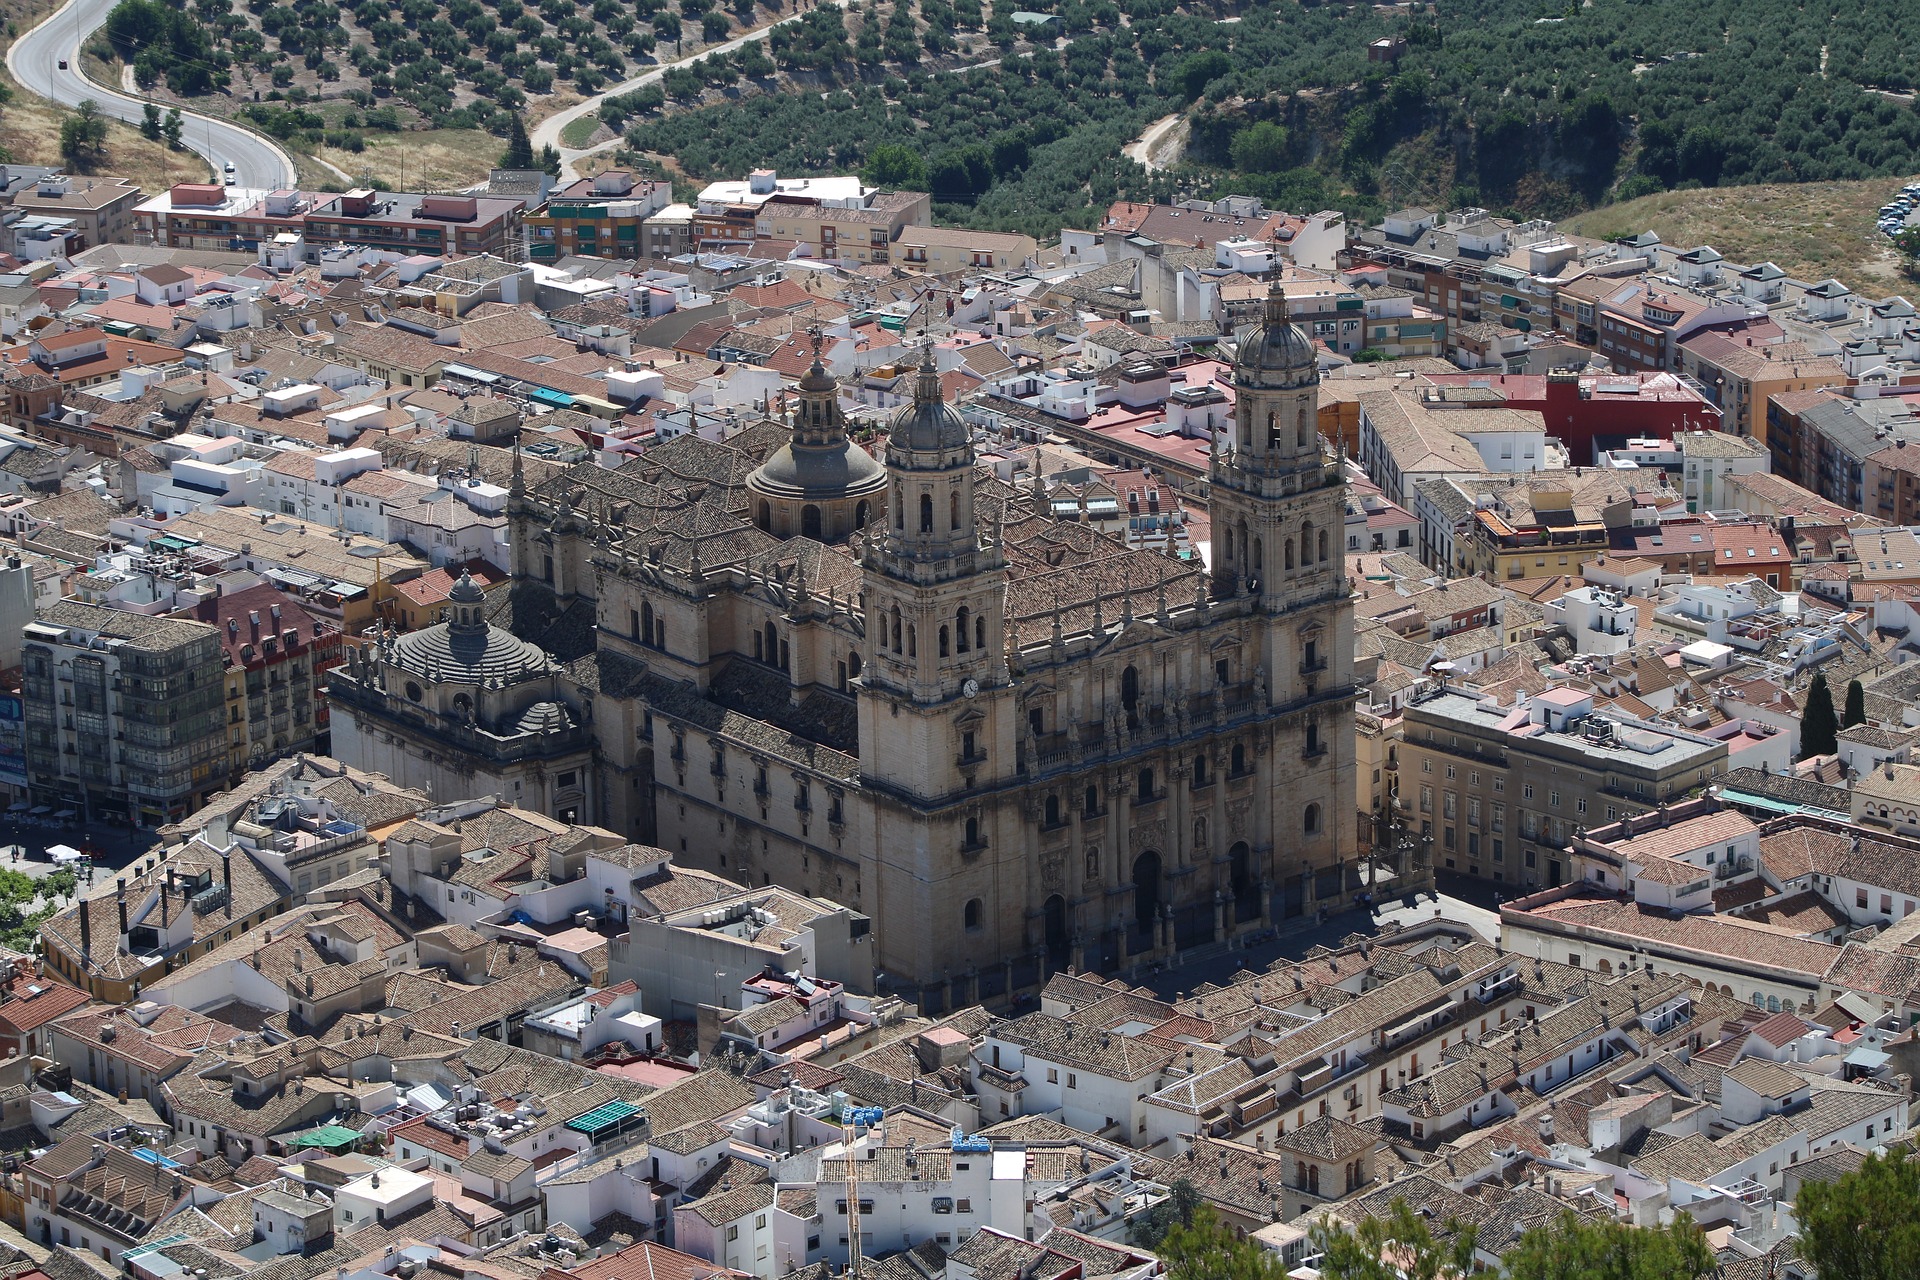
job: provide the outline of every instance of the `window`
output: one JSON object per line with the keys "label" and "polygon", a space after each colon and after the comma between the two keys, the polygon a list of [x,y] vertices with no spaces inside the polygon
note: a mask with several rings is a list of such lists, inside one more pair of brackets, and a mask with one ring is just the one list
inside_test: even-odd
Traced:
{"label": "window", "polygon": [[971,1208],[970,1199],[963,1198],[958,1200],[957,1205],[957,1211],[961,1213],[971,1213]]}
{"label": "window", "polygon": [[1059,1074],[1057,1069],[1053,1068],[1047,1068],[1047,1082],[1051,1084],[1059,1084]]}
{"label": "window", "polygon": [[952,1197],[944,1196],[935,1196],[932,1201],[932,1211],[936,1214],[951,1214],[954,1209],[954,1202]]}
{"label": "window", "polygon": [[964,920],[965,928],[969,931],[977,931],[982,927],[983,905],[981,899],[975,898],[967,902],[964,911]]}
{"label": "window", "polygon": [[730,1242],[737,1240],[739,1231],[738,1224],[727,1226],[726,1233],[726,1239]]}
{"label": "window", "polygon": [[1316,803],[1309,803],[1303,813],[1303,830],[1306,835],[1314,835],[1319,832],[1320,824],[1320,806]]}
{"label": "window", "polygon": [[1067,1087],[1070,1089],[1077,1089],[1077,1074],[1070,1072],[1067,1078]]}

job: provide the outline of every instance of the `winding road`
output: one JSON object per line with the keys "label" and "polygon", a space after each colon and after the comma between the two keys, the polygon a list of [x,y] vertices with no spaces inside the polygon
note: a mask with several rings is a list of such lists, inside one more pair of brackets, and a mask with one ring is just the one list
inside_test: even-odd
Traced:
{"label": "winding road", "polygon": [[[71,0],[19,38],[7,51],[6,66],[15,81],[28,91],[64,106],[74,106],[91,98],[104,115],[136,126],[143,120],[144,104],[139,98],[91,81],[80,71],[80,46],[105,20],[117,0]],[[234,165],[234,186],[268,190],[295,187],[298,173],[290,157],[271,140],[234,124],[194,112],[184,112],[183,146],[206,159],[215,175],[222,175],[227,164]]]}
{"label": "winding road", "polygon": [[[573,121],[596,112],[604,101],[659,82],[669,69],[715,54],[730,54],[749,43],[766,40],[774,29],[801,19],[811,9],[797,9],[794,13],[669,63],[663,63],[605,90],[543,120],[529,134],[535,153],[546,146],[552,146],[560,153],[563,176],[576,176],[575,163],[584,157],[617,144],[618,137],[584,149],[568,148],[561,143],[560,133]],[[850,0],[824,0],[829,4],[845,8]],[[89,3],[97,0],[74,0],[75,3]]]}

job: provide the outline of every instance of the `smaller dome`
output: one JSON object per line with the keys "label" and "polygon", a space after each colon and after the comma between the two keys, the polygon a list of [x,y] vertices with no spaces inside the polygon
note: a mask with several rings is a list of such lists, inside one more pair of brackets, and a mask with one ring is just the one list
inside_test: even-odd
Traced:
{"label": "smaller dome", "polygon": [[799,391],[821,393],[837,391],[837,382],[824,365],[816,346],[812,363],[797,383]]}
{"label": "smaller dome", "polygon": [[1237,336],[1238,353],[1234,369],[1236,383],[1249,386],[1298,386],[1318,380],[1317,349],[1304,331],[1290,321],[1287,302],[1277,277],[1269,292],[1261,325],[1243,327]]}
{"label": "smaller dome", "polygon": [[522,714],[515,725],[517,731],[529,733],[562,731],[576,727],[572,713],[562,704],[548,699],[531,704]]}
{"label": "smaller dome", "polygon": [[916,452],[943,452],[966,447],[970,443],[971,433],[965,421],[943,398],[929,345],[925,353],[916,382],[914,401],[896,414],[891,423],[891,447]]}
{"label": "smaller dome", "polygon": [[459,579],[450,591],[447,598],[451,604],[478,604],[484,602],[484,593],[478,584],[474,582],[469,571],[463,570]]}

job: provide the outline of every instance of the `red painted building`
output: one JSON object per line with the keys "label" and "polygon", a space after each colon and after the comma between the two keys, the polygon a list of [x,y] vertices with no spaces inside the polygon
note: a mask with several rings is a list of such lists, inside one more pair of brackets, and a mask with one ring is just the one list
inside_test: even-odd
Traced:
{"label": "red painted building", "polygon": [[1499,397],[1476,407],[1502,407],[1542,413],[1547,434],[1563,442],[1576,466],[1593,464],[1598,451],[1621,446],[1628,438],[1672,439],[1677,431],[1721,430],[1721,411],[1685,380],[1671,373],[1575,374],[1516,375],[1466,372],[1428,375],[1437,386],[1484,388]]}

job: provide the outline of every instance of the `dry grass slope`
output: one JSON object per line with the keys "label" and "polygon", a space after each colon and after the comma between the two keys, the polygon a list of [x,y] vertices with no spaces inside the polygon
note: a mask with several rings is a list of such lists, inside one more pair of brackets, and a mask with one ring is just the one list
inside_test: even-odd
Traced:
{"label": "dry grass slope", "polygon": [[1877,212],[1907,179],[1745,186],[1662,193],[1580,214],[1562,224],[1572,232],[1606,239],[1652,229],[1667,244],[1686,248],[1708,243],[1731,260],[1744,263],[1772,260],[1794,277],[1810,281],[1834,277],[1866,296],[1881,296],[1905,285],[1898,256],[1875,226]]}
{"label": "dry grass slope", "polygon": [[[128,178],[150,193],[162,192],[175,182],[206,182],[211,170],[200,157],[188,151],[170,152],[163,142],[146,140],[135,127],[114,122],[109,125],[105,160],[96,166],[97,173]],[[59,150],[60,122],[71,112],[16,88],[13,101],[0,109],[0,143],[18,164],[63,165]]]}
{"label": "dry grass slope", "polygon": [[[384,189],[408,191],[435,191],[462,188],[487,180],[489,169],[497,163],[506,142],[482,130],[427,130],[395,133],[368,132],[365,151],[356,153],[333,147],[319,147],[316,155],[358,181],[362,172],[370,172],[376,185]],[[338,175],[317,175],[337,185]]]}

